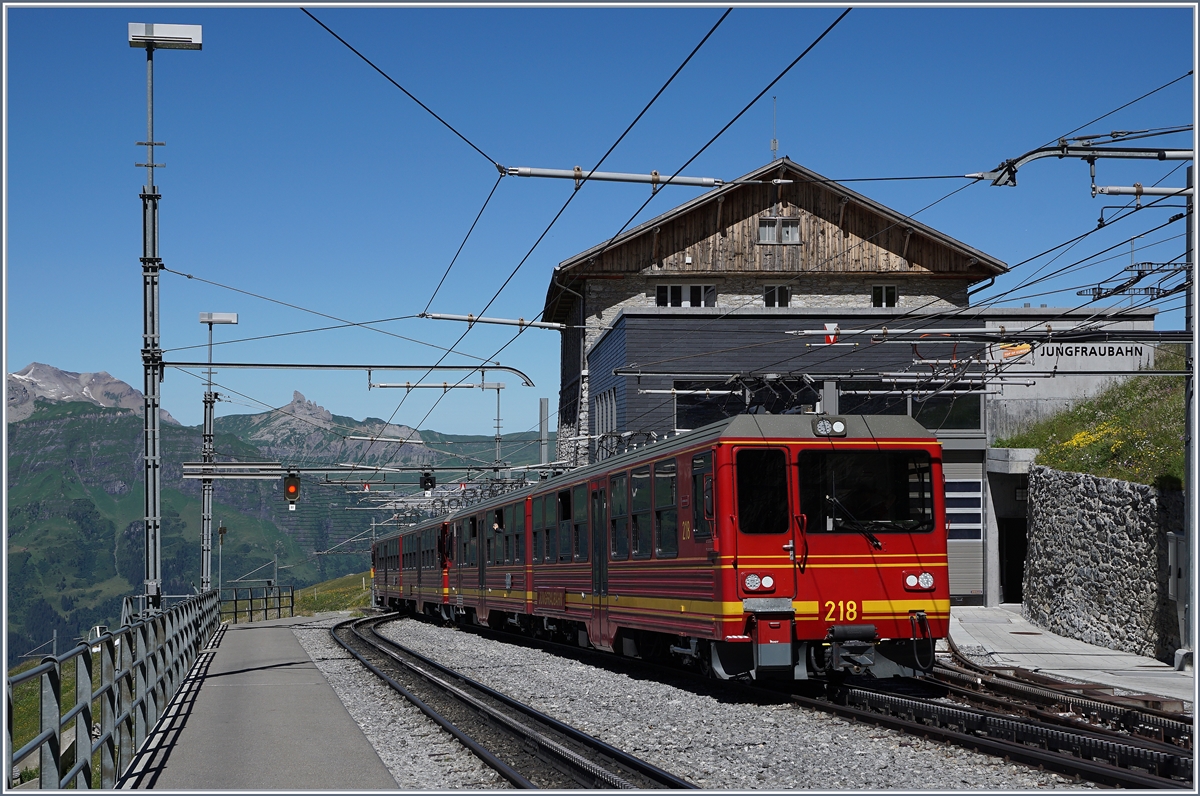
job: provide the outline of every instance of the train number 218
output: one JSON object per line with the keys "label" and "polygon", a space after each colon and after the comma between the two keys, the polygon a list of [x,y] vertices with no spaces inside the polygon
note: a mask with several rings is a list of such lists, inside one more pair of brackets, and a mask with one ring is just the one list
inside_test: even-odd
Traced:
{"label": "train number 218", "polygon": [[855,601],[826,601],[824,605],[827,609],[827,614],[824,621],[853,621],[857,619],[857,605]]}

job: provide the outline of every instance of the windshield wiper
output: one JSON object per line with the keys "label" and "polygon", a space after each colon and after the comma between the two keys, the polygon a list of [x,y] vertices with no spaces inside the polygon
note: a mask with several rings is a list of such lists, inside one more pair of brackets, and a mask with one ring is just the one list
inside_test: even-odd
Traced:
{"label": "windshield wiper", "polygon": [[[863,535],[875,549],[880,550],[883,548],[882,542],[861,522],[855,518],[852,514],[839,499],[832,495],[826,495],[826,500],[842,511],[848,521],[843,520],[842,525]],[[837,524],[835,515],[835,528]]]}

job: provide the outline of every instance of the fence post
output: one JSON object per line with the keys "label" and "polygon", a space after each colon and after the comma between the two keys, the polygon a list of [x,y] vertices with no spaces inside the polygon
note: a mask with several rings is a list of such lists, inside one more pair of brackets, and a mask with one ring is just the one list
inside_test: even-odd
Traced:
{"label": "fence post", "polygon": [[61,689],[59,663],[55,657],[47,657],[41,662],[53,664],[51,668],[40,676],[41,691],[40,704],[40,734],[50,733],[50,738],[40,746],[40,788],[58,789],[60,785],[60,737]]}
{"label": "fence post", "polygon": [[84,765],[75,778],[75,789],[90,788],[92,783],[91,742],[92,710],[91,706],[92,696],[92,675],[93,661],[89,643],[85,648],[85,652],[77,656],[75,694],[75,705],[82,708],[75,718],[75,755],[76,763],[82,761]]}
{"label": "fence post", "polygon": [[155,722],[163,715],[171,695],[168,689],[171,680],[170,661],[168,655],[170,640],[168,629],[171,613],[163,613],[156,616],[157,650],[156,672],[157,696],[157,708]]}
{"label": "fence post", "polygon": [[136,674],[134,698],[136,705],[136,722],[132,748],[139,749],[146,738],[150,722],[152,697],[147,688],[148,668],[152,665],[149,659],[151,646],[149,622],[144,620],[137,625],[137,652],[134,664]]}
{"label": "fence post", "polygon": [[138,712],[134,705],[136,697],[135,649],[137,642],[137,633],[134,629],[126,627],[122,632],[122,641],[119,658],[120,666],[118,677],[118,703],[116,711],[120,721],[118,732],[117,766],[115,771],[121,771],[131,761],[137,729]]}
{"label": "fence post", "polygon": [[102,693],[100,710],[101,716],[101,736],[105,739],[101,752],[101,788],[110,789],[114,786],[116,777],[116,755],[118,730],[116,726],[117,707],[116,654],[115,638],[111,635],[101,642],[101,677],[100,688]]}
{"label": "fence post", "polygon": [[15,784],[12,779],[13,761],[13,698],[11,681],[6,677],[7,722],[4,751],[5,755],[4,763],[5,767],[5,781],[10,789]]}

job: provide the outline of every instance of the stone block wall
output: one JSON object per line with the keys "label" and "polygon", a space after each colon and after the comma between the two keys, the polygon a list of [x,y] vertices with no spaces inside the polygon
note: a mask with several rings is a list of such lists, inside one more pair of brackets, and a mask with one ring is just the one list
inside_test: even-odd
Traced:
{"label": "stone block wall", "polygon": [[1151,486],[1034,466],[1029,471],[1028,548],[1023,585],[1023,616],[1029,621],[1055,633],[1103,647],[1125,651],[1172,663],[1180,642],[1175,603],[1168,599],[1166,532],[1183,530],[1183,494],[1159,491]]}

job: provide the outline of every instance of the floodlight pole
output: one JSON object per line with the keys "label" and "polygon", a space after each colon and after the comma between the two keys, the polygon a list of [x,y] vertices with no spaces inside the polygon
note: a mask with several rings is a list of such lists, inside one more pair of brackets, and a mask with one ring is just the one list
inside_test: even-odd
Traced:
{"label": "floodlight pole", "polygon": [[[202,500],[201,533],[202,550],[201,569],[201,592],[205,593],[210,589],[211,571],[211,540],[213,484],[212,479],[203,479],[202,484]],[[213,323],[208,321],[208,351],[209,367],[207,371],[206,389],[203,398],[204,421],[202,443],[202,461],[209,463],[214,462],[214,407],[217,395],[212,391],[212,329]]]}
{"label": "floodlight pole", "polygon": [[144,368],[144,457],[146,481],[144,503],[145,549],[144,590],[141,613],[157,613],[162,607],[161,545],[161,513],[160,386],[164,373],[160,343],[159,272],[162,264],[158,243],[158,202],[161,197],[155,184],[154,169],[164,164],[155,164],[154,147],[164,145],[154,139],[153,78],[153,54],[156,48],[181,49],[200,49],[200,26],[159,25],[156,36],[155,25],[130,23],[128,44],[132,47],[145,49],[147,61],[147,141],[138,143],[147,147],[147,163],[134,165],[147,169],[146,183],[142,188],[143,250],[141,260],[143,279],[143,345],[141,351]]}
{"label": "floodlight pole", "polygon": [[164,375],[161,365],[159,302],[159,272],[161,264],[158,243],[158,202],[161,197],[155,184],[153,93],[153,43],[147,43],[147,163],[147,179],[140,195],[143,211],[143,252],[142,257],[144,324],[142,354],[144,369],[144,431],[146,484],[144,501],[145,547],[144,599],[142,612],[151,612],[161,608],[161,473],[159,413],[161,398],[159,386]]}

